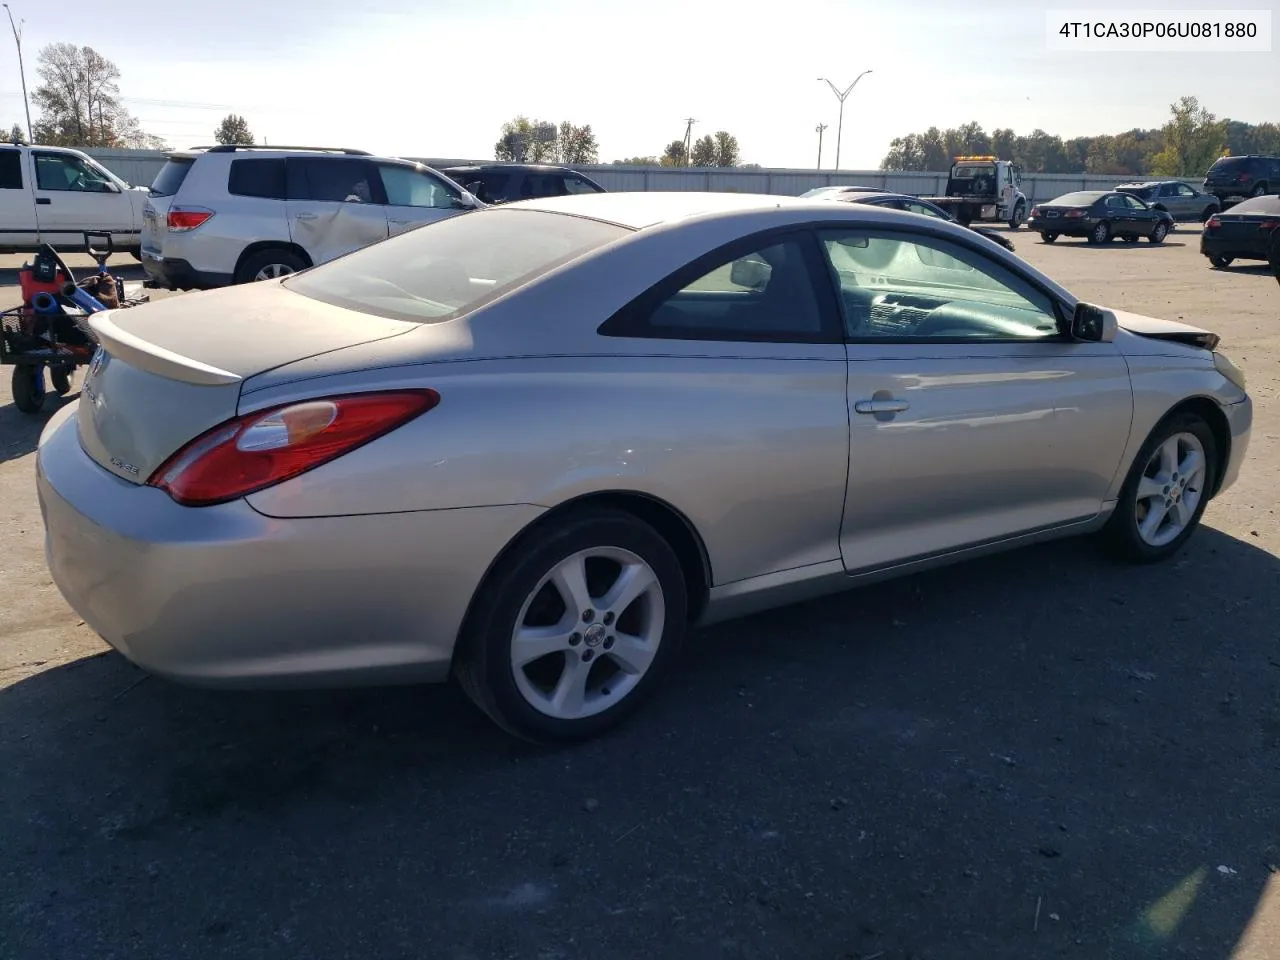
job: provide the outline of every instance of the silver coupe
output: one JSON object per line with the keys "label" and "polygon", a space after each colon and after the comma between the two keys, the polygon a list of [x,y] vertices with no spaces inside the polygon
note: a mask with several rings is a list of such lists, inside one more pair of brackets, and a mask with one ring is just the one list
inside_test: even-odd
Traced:
{"label": "silver coupe", "polygon": [[697,193],[609,193],[520,202],[441,221],[286,278],[94,315],[100,345],[77,402],[52,417],[40,440],[36,471],[52,576],[71,606],[118,651],[148,671],[199,685],[321,685],[458,679],[475,702],[509,732],[545,742],[594,736],[636,708],[668,672],[688,628],[941,563],[1063,535],[1092,533],[1134,562],[1169,558],[1191,535],[1209,501],[1237,479],[1253,417],[1243,377],[1207,331],[1087,304],[1000,246],[964,227],[910,213],[813,199]]}

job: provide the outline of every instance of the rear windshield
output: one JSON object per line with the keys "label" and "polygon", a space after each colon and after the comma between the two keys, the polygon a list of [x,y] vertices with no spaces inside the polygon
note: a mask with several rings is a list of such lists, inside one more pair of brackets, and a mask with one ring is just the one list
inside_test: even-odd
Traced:
{"label": "rear windshield", "polygon": [[1230,214],[1280,215],[1280,196],[1274,195],[1265,195],[1246,199],[1231,206],[1226,212]]}
{"label": "rear windshield", "polygon": [[364,248],[286,280],[285,285],[297,293],[339,306],[393,319],[417,322],[440,322],[466,313],[578,256],[630,234],[629,228],[574,216],[537,211],[492,209],[456,215]]}
{"label": "rear windshield", "polygon": [[1210,172],[1225,173],[1232,174],[1246,171],[1252,166],[1252,162],[1250,158],[1242,157],[1232,157],[1217,159],[1210,169]]}
{"label": "rear windshield", "polygon": [[191,159],[184,159],[170,158],[156,176],[150,188],[150,196],[167,197],[174,196],[178,191],[190,170],[193,162]]}
{"label": "rear windshield", "polygon": [[1092,204],[1105,194],[1099,192],[1076,192],[1061,196],[1052,201],[1050,205],[1077,206],[1088,206]]}

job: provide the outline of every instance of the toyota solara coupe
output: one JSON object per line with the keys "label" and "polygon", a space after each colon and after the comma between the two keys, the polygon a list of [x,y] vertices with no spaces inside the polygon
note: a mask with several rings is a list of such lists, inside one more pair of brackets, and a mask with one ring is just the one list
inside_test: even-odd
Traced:
{"label": "toyota solara coupe", "polygon": [[76,404],[58,411],[41,436],[36,468],[51,572],[62,593],[85,621],[126,657],[153,673],[204,686],[323,685],[457,679],[478,705],[507,730],[532,740],[564,741],[596,735],[638,706],[670,670],[686,629],[880,578],[1055,536],[1091,533],[1134,562],[1165,559],[1185,544],[1210,500],[1235,480],[1248,443],[1252,412],[1243,377],[1205,330],[1089,305],[996,244],[959,225],[860,204],[732,194],[609,193],[520,202],[441,221],[289,277],[94,315],[100,345]]}

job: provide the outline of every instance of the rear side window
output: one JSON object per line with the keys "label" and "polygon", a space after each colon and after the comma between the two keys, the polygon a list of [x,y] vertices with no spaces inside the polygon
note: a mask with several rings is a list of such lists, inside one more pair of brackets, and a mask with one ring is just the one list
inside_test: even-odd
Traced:
{"label": "rear side window", "polygon": [[561,174],[538,174],[530,173],[525,175],[520,192],[522,198],[541,198],[567,195],[570,191],[566,188],[565,177]]}
{"label": "rear side window", "polygon": [[289,200],[305,200],[329,202],[379,203],[380,192],[375,186],[375,172],[371,164],[358,160],[325,157],[321,158],[290,158],[287,162],[287,195]]}
{"label": "rear side window", "polygon": [[233,195],[258,198],[285,199],[286,172],[284,159],[234,159],[230,166],[228,185],[228,192]]}
{"label": "rear side window", "polygon": [[465,187],[472,183],[478,182],[482,185],[478,198],[486,202],[502,202],[508,199],[507,192],[511,176],[507,173],[475,171],[470,172],[460,171],[453,173],[445,171],[451,178]]}
{"label": "rear side window", "polygon": [[0,189],[21,189],[23,185],[21,154],[15,150],[1,150],[0,155]]}
{"label": "rear side window", "polygon": [[182,159],[170,158],[156,176],[150,188],[150,195],[158,197],[168,197],[175,196],[191,169],[193,163],[192,159]]}
{"label": "rear side window", "polygon": [[538,211],[522,211],[499,207],[441,220],[359,250],[289,278],[284,284],[294,292],[345,308],[394,319],[416,322],[442,322],[474,309],[576,257],[630,234],[627,228],[590,219]]}
{"label": "rear side window", "polygon": [[571,174],[564,177],[564,184],[567,192],[571,194],[590,193],[598,193],[604,191],[600,187],[580,176]]}

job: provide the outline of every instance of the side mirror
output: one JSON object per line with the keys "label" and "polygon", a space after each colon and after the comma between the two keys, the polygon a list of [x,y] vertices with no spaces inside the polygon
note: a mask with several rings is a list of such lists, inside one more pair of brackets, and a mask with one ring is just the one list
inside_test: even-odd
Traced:
{"label": "side mirror", "polygon": [[730,271],[730,282],[736,286],[742,287],[753,290],[761,290],[767,283],[771,273],[771,268],[768,264],[758,260],[748,259],[739,259],[732,263]]}
{"label": "side mirror", "polygon": [[1070,325],[1070,339],[1082,342],[1113,342],[1118,329],[1118,321],[1113,311],[1081,301],[1076,306]]}

